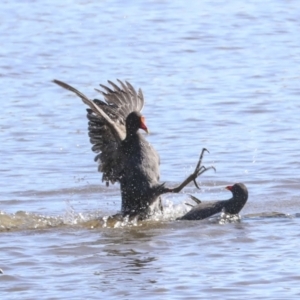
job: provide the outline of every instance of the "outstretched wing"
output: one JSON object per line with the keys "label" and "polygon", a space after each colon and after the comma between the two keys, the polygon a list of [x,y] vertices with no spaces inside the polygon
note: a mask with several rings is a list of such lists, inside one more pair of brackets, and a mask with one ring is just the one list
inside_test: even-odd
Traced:
{"label": "outstretched wing", "polygon": [[87,110],[88,126],[90,141],[93,145],[92,150],[97,153],[95,160],[99,162],[99,166],[98,170],[103,173],[102,181],[106,181],[107,185],[109,182],[113,183],[118,181],[123,168],[122,159],[122,155],[120,152],[120,147],[121,141],[125,139],[126,135],[125,122],[128,115],[133,111],[141,111],[144,105],[144,97],[140,88],[137,93],[129,82],[124,83],[118,79],[120,86],[110,81],[107,82],[111,85],[111,88],[104,85],[100,85],[103,89],[103,91],[96,89],[99,92],[104,96],[104,101],[96,99],[94,100],[90,100],[83,94],[71,86],[59,80],[53,80],[53,82],[68,90],[72,91],[80,97],[85,104],[89,106]]}
{"label": "outstretched wing", "polygon": [[107,87],[107,86],[100,84],[104,91],[98,89],[94,89],[99,92],[103,95],[106,102],[107,103],[115,107],[118,114],[119,121],[125,123],[126,118],[131,112],[136,111],[140,112],[144,105],[144,99],[143,94],[141,88],[137,92],[129,82],[125,81],[125,83],[118,79],[116,80],[120,83],[120,87],[111,81],[107,82],[113,87],[111,88]]}

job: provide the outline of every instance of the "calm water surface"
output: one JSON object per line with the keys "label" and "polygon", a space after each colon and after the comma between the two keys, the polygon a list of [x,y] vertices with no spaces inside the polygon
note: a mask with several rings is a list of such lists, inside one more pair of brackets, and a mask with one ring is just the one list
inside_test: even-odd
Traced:
{"label": "calm water surface", "polygon": [[[142,299],[263,299],[300,299],[299,243],[300,207],[299,201],[300,189],[299,135],[300,95],[300,2],[296,1],[221,1],[129,1],[27,1],[3,1],[0,13],[0,76],[1,98],[0,135],[1,146],[0,215],[1,258],[0,299]],[[55,78],[68,82],[92,98],[99,96],[94,88],[108,80],[123,79],[142,89],[146,100],[144,111],[151,134],[147,137],[161,155],[161,179],[171,186],[178,184],[193,170],[203,146],[211,151],[204,158],[205,166],[214,165],[218,171],[204,174],[199,180],[201,192],[191,185],[180,195],[166,195],[164,199],[165,214],[140,224],[106,223],[102,218],[120,210],[120,193],[117,185],[107,188],[102,182],[90,149],[84,105],[79,98],[50,82]],[[189,192],[204,200],[226,199],[230,197],[224,186],[243,181],[249,189],[250,197],[238,220],[228,220],[218,216],[207,220],[194,222],[174,221],[188,209],[186,204]]]}

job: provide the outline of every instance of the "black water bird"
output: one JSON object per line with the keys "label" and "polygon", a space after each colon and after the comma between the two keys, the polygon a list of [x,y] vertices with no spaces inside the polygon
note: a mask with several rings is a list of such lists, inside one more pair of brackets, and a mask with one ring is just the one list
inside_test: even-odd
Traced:
{"label": "black water bird", "polygon": [[122,216],[138,217],[140,219],[146,218],[154,212],[162,209],[160,195],[167,193],[178,193],[188,184],[193,181],[198,186],[195,179],[213,166],[207,168],[201,165],[203,155],[206,149],[202,150],[200,157],[194,172],[189,176],[178,186],[174,188],[167,188],[164,183],[159,182],[160,173],[159,168],[160,161],[158,153],[138,130],[141,129],[148,132],[144,117],[140,114],[144,104],[144,97],[140,88],[137,92],[130,83],[118,80],[119,85],[109,81],[108,82],[111,86],[100,85],[104,91],[95,89],[104,96],[104,101],[100,100],[90,100],[83,94],[71,86],[59,80],[54,80],[53,82],[66,89],[73,92],[79,96],[85,104],[89,106],[87,110],[88,126],[90,141],[93,145],[92,150],[97,153],[95,159],[99,164],[98,170],[103,173],[102,181],[106,181],[106,184],[120,182],[122,202],[121,210]]}
{"label": "black water bird", "polygon": [[208,201],[202,202],[196,198],[192,196],[192,200],[196,201],[197,205],[195,206],[188,212],[183,216],[177,219],[180,220],[201,220],[212,216],[218,213],[223,212],[227,214],[235,215],[239,213],[246,203],[248,198],[248,191],[246,187],[243,183],[237,183],[232,186],[227,186],[226,189],[232,192],[232,196],[229,200],[213,201]]}

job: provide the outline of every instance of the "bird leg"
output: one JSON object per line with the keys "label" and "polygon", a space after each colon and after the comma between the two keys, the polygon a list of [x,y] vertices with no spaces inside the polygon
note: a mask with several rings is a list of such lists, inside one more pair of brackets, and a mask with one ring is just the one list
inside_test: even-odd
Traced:
{"label": "bird leg", "polygon": [[[193,195],[189,195],[192,200],[196,202],[196,205],[200,204],[201,202],[202,204],[201,200],[200,200],[194,196]],[[196,206],[194,205],[189,203],[185,203],[186,205],[191,207],[193,208]]]}
{"label": "bird leg", "polygon": [[195,185],[199,190],[200,188],[196,182],[196,178],[205,172],[211,169],[215,170],[216,171],[215,167],[211,166],[207,168],[205,166],[201,166],[202,161],[204,154],[205,151],[210,152],[205,148],[203,148],[201,152],[199,160],[193,173],[186,178],[180,185],[174,188],[170,189],[168,189],[168,192],[174,193],[178,193],[187,185],[191,182],[193,181]]}
{"label": "bird leg", "polygon": [[202,203],[201,200],[200,200],[194,196],[193,195],[189,195],[191,199],[195,202],[197,203],[195,204],[199,204]]}

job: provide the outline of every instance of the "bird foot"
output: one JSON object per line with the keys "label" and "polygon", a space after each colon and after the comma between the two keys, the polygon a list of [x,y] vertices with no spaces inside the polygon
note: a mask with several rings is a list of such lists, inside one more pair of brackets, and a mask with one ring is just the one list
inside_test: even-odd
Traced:
{"label": "bird foot", "polygon": [[[201,203],[203,202],[194,196],[193,195],[189,195],[191,199],[195,202],[196,202],[196,205],[200,204]],[[193,208],[196,206],[187,202],[185,203],[188,207],[189,206]]]}
{"label": "bird foot", "polygon": [[200,188],[196,181],[197,177],[204,173],[205,172],[211,169],[216,170],[214,166],[207,167],[200,165],[202,164],[202,160],[205,152],[210,152],[205,148],[203,148],[200,155],[199,160],[194,171],[182,184],[177,187],[172,189],[168,189],[168,192],[178,193],[188,184],[193,181],[195,185],[199,190]]}
{"label": "bird foot", "polygon": [[192,173],[193,181],[194,183],[197,188],[200,189],[196,181],[197,177],[199,176],[208,170],[213,169],[216,173],[216,170],[214,166],[206,167],[201,165],[202,163],[202,161],[205,151],[209,153],[209,151],[205,148],[203,148],[201,152],[200,157],[193,174]]}

